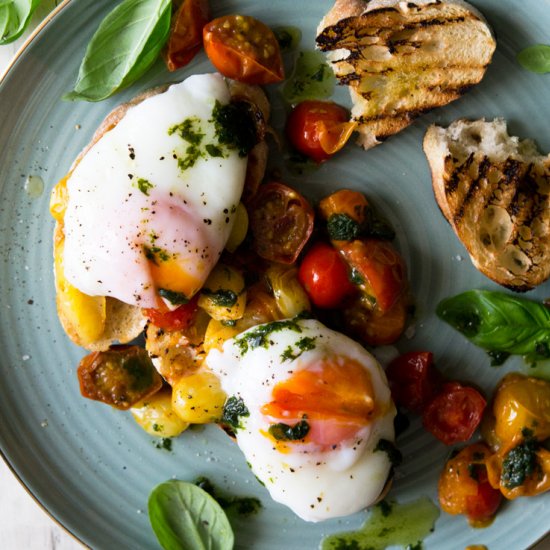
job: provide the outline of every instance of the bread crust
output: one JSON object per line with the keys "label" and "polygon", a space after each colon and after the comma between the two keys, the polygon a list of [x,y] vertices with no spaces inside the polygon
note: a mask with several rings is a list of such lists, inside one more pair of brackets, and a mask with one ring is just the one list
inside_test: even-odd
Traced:
{"label": "bread crust", "polygon": [[488,122],[484,120],[470,121],[461,119],[454,122],[447,129],[432,125],[424,136],[423,147],[430,166],[434,195],[441,211],[467,250],[475,267],[495,282],[510,289],[521,292],[532,289],[550,277],[550,156],[541,155],[530,140],[524,140],[508,135],[505,122],[501,119]]}
{"label": "bread crust", "polygon": [[358,123],[359,143],[367,150],[405,128],[423,113],[457,99],[482,79],[491,60],[496,44],[491,30],[478,10],[460,0],[445,2],[437,0],[420,0],[405,2],[394,0],[374,0],[367,2],[356,0],[336,0],[333,7],[322,20],[318,28],[317,46],[327,53],[328,59],[340,83],[348,86],[353,104],[352,117]]}

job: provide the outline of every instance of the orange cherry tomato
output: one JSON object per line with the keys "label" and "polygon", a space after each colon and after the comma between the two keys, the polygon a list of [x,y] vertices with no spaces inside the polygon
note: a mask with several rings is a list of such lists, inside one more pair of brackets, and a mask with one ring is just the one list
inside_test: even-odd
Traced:
{"label": "orange cherry tomato", "polygon": [[439,478],[438,488],[440,507],[449,514],[465,514],[473,527],[482,527],[489,524],[499,508],[502,498],[500,491],[492,488],[487,479],[486,461],[490,458],[491,453],[488,447],[482,443],[475,443],[464,448],[446,463],[444,469]]}
{"label": "orange cherry tomato", "polygon": [[203,41],[202,32],[203,28],[210,19],[210,12],[208,0],[177,0],[173,3],[177,11],[173,12],[170,32],[167,45],[163,53],[166,65],[169,71],[174,71],[188,64],[199,51],[202,47]]}
{"label": "orange cherry tomato", "polygon": [[289,115],[286,125],[286,134],[291,144],[297,151],[319,163],[324,162],[344,146],[355,128],[356,124],[349,121],[349,115],[347,110],[334,102],[309,100],[298,104]]}
{"label": "orange cherry tomato", "polygon": [[319,308],[335,308],[341,305],[343,300],[358,290],[350,281],[347,266],[336,249],[328,243],[318,242],[306,254],[300,266],[298,273],[298,279],[308,294],[312,302]]}
{"label": "orange cherry tomato", "polygon": [[362,286],[364,286],[366,292],[376,300],[376,308],[382,312],[388,311],[398,300],[404,292],[406,284],[405,267],[403,260],[390,242],[378,239],[370,238],[339,243],[339,249],[344,258],[363,280]]}
{"label": "orange cherry tomato", "polygon": [[250,225],[254,239],[253,244],[258,255],[266,260],[288,264],[294,262],[307,242],[313,230],[314,222],[314,213],[312,207],[304,197],[296,191],[284,184],[276,182],[271,182],[261,186],[253,200],[249,211]]}
{"label": "orange cherry tomato", "polygon": [[187,303],[180,306],[174,310],[148,309],[143,310],[145,314],[152,324],[169,332],[188,328],[192,323],[198,309],[198,293]]}
{"label": "orange cherry tomato", "polygon": [[227,15],[213,20],[203,27],[203,40],[206,53],[212,63],[220,73],[229,78],[248,84],[262,85],[278,82],[284,79],[284,70],[279,45],[273,31],[266,25],[253,17],[238,15]]}
{"label": "orange cherry tomato", "polygon": [[449,382],[444,384],[442,388],[424,410],[422,420],[425,428],[446,445],[450,445],[466,441],[472,437],[482,418],[486,405],[486,400],[477,390],[470,386],[465,386],[457,382]]}

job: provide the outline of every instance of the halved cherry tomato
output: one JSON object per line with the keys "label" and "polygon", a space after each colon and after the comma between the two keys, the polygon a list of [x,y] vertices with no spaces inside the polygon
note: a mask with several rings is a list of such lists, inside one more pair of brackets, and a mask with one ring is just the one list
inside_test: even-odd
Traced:
{"label": "halved cherry tomato", "polygon": [[154,367],[146,350],[138,346],[122,345],[118,346],[112,346],[109,350],[90,354],[82,359],[77,369],[81,393],[84,397],[102,402],[119,409],[126,410],[148,396],[159,391],[162,386],[162,378]]}
{"label": "halved cherry tomato", "polygon": [[220,73],[229,78],[249,84],[263,85],[280,81],[284,79],[284,70],[279,45],[273,31],[266,25],[253,17],[238,15],[227,15],[213,20],[203,28],[203,40],[206,53],[212,63]]}
{"label": "halved cherry tomato", "polygon": [[370,238],[339,243],[339,249],[344,258],[363,280],[365,291],[376,300],[376,308],[385,313],[394,305],[404,292],[406,282],[404,262],[391,243],[384,240]]}
{"label": "halved cherry tomato", "polygon": [[171,27],[167,45],[163,53],[166,65],[169,71],[174,71],[188,64],[201,49],[203,40],[202,35],[202,29],[210,19],[210,12],[208,0],[176,0],[172,3],[176,11],[172,13]]}
{"label": "halved cherry tomato", "polygon": [[405,353],[393,360],[386,368],[386,373],[394,401],[412,412],[421,414],[436,394],[442,380],[442,376],[433,364],[433,353],[421,351]]}
{"label": "halved cherry tomato", "polygon": [[299,268],[298,279],[308,294],[312,302],[319,308],[335,308],[341,305],[343,300],[358,291],[349,279],[348,268],[337,250],[328,243],[318,242],[306,254]]}
{"label": "halved cherry tomato", "polygon": [[446,445],[450,445],[466,441],[471,438],[479,424],[486,406],[486,400],[477,390],[470,386],[464,386],[457,382],[449,382],[444,384],[441,390],[431,401],[423,411],[423,424],[425,428]]}
{"label": "halved cherry tomato", "polygon": [[439,501],[442,509],[449,514],[465,514],[472,526],[479,527],[485,526],[490,523],[502,500],[501,492],[492,488],[487,479],[487,472],[486,463],[491,455],[489,448],[484,443],[475,443],[464,448],[452,458],[448,460],[440,476],[438,485]]}
{"label": "halved cherry tomato", "polygon": [[145,309],[143,310],[148,319],[156,326],[170,332],[171,331],[182,330],[188,328],[194,320],[198,307],[198,293],[187,303],[180,306],[174,310],[170,311],[168,310],[164,311],[159,309]]}
{"label": "halved cherry tomato", "polygon": [[254,247],[259,256],[268,260],[288,264],[294,263],[313,231],[314,219],[313,209],[306,199],[296,191],[284,184],[276,182],[271,182],[260,187],[251,204],[249,213],[250,219],[250,225],[254,239]]}
{"label": "halved cherry tomato", "polygon": [[297,151],[319,163],[324,162],[344,146],[355,128],[356,123],[349,122],[349,115],[347,110],[341,106],[333,102],[313,100],[309,100],[298,104],[292,111],[288,117],[286,125],[286,134],[291,144]]}
{"label": "halved cherry tomato", "polygon": [[335,215],[344,215],[351,219],[361,227],[365,224],[370,207],[366,198],[361,192],[347,189],[341,189],[320,200],[319,210],[326,221]]}

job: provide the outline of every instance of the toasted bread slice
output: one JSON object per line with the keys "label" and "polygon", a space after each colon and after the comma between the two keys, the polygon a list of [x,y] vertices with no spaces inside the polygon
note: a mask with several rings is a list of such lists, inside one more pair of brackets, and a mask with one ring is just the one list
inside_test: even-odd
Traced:
{"label": "toasted bread slice", "polygon": [[420,114],[457,99],[482,79],[491,60],[496,44],[491,31],[484,18],[475,8],[459,0],[444,2],[437,0],[417,0],[410,2],[394,0],[375,0],[367,3],[362,0],[336,0],[335,5],[318,26],[317,47],[328,54],[328,59],[340,83],[348,85],[353,103],[352,118],[358,122],[359,144],[368,149],[408,126]]}
{"label": "toasted bread slice", "polygon": [[468,251],[475,266],[485,275],[501,285],[516,291],[528,291],[550,277],[550,156],[541,155],[532,141],[509,136],[505,120],[497,119],[490,122],[483,120],[472,121],[456,120],[447,129],[433,125],[429,128],[424,139],[424,150],[430,165],[435,196],[440,209]]}

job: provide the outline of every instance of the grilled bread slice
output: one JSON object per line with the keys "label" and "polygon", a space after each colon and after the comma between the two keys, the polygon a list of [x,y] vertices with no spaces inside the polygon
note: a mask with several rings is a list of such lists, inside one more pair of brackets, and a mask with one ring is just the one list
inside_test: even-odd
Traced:
{"label": "grilled bread slice", "polygon": [[358,122],[359,144],[368,149],[408,126],[420,114],[457,99],[482,79],[491,60],[496,44],[490,29],[482,15],[470,5],[460,1],[418,0],[406,2],[395,0],[336,0],[335,5],[320,23],[316,40],[318,48],[328,53],[328,59],[339,82],[348,85],[353,103],[352,118]]}
{"label": "grilled bread slice", "polygon": [[440,209],[468,251],[475,266],[485,275],[501,285],[516,291],[528,291],[550,277],[550,156],[541,155],[533,142],[508,135],[506,122],[500,118],[490,122],[483,120],[472,121],[456,120],[447,129],[432,125],[425,134],[423,147],[431,168],[434,193]]}

